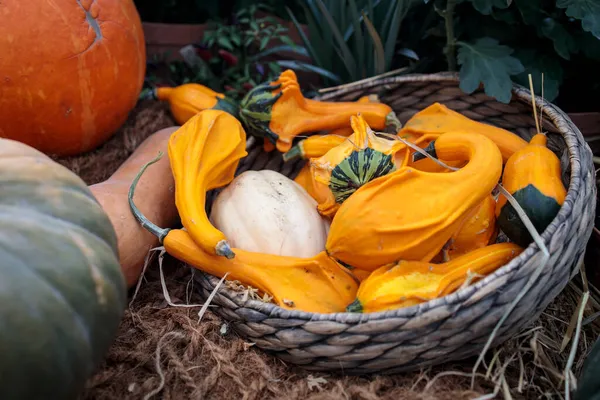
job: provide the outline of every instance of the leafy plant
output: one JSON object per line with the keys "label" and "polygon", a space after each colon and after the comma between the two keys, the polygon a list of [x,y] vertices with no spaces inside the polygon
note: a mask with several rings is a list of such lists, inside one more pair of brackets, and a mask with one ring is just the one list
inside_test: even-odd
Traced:
{"label": "leafy plant", "polygon": [[[268,16],[257,18],[258,12],[262,10],[270,11],[269,6],[259,3],[240,9],[225,22],[212,21],[209,28],[200,42],[192,46],[192,53],[185,51],[186,62],[174,62],[169,64],[168,76],[170,81],[166,84],[175,85],[191,82],[197,82],[224,93],[233,99],[240,99],[251,89],[258,84],[278,76],[282,67],[276,57],[277,53],[284,52],[306,55],[304,50],[296,46],[288,34],[288,30],[275,18]],[[155,80],[152,84],[158,84]]]}
{"label": "leafy plant", "polygon": [[[305,34],[298,21],[298,16],[290,10],[288,11],[302,39],[306,52],[310,55],[314,68],[298,65],[289,65],[296,69],[317,72],[324,78],[326,84],[351,82],[381,74],[390,71],[393,66],[397,40],[402,22],[411,5],[420,0],[301,0],[300,4],[305,12],[303,16],[307,19],[308,35]],[[400,49],[400,53],[409,58],[416,58],[415,52],[408,49]]]}
{"label": "leafy plant", "polygon": [[534,89],[537,94],[542,94],[541,77],[544,73],[544,96],[551,101],[557,98],[559,90],[567,78],[573,79],[574,65],[595,63],[600,60],[600,2],[593,0],[424,0],[439,17],[436,22],[443,24],[443,30],[433,22],[428,31],[433,34],[443,31],[446,42],[444,46],[448,70],[460,69],[461,89],[470,94],[482,84],[487,94],[503,102],[509,102],[512,81],[529,87],[527,75],[532,74],[534,81]]}

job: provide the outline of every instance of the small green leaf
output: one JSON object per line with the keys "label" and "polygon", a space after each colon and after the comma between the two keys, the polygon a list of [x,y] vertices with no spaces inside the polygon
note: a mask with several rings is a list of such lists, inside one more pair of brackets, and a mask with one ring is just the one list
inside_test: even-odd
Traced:
{"label": "small green leaf", "polygon": [[528,75],[531,73],[535,94],[542,95],[541,85],[542,72],[544,75],[544,98],[549,101],[553,101],[558,95],[560,86],[563,80],[563,70],[557,57],[545,54],[541,54],[534,49],[523,49],[515,51],[515,56],[523,63],[525,70],[521,73],[514,76],[513,81],[529,89],[529,82]]}
{"label": "small green leaf", "polygon": [[295,47],[296,45],[294,41],[288,36],[282,36],[278,38],[283,42],[283,43],[289,45],[287,46]]}
{"label": "small green leaf", "polygon": [[576,41],[566,29],[562,25],[551,18],[545,18],[541,24],[541,33],[546,37],[552,40],[554,44],[554,48],[557,53],[566,60],[570,60],[570,54],[574,53],[578,50]]}
{"label": "small green leaf", "polygon": [[509,47],[504,45],[500,45],[497,40],[487,37],[479,39],[474,43],[457,42],[459,47],[457,57],[458,64],[461,65],[460,74],[460,88],[468,94],[472,93],[483,83],[486,95],[496,98],[499,102],[508,103],[511,98],[512,83],[511,76],[518,74],[524,71],[524,66],[518,59],[512,56],[513,50]]}
{"label": "small green leaf", "polygon": [[510,4],[510,0],[470,0],[474,8],[482,14],[486,15],[490,15],[492,12],[494,7],[496,8],[503,9],[507,8]]}
{"label": "small green leaf", "polygon": [[221,36],[217,38],[217,43],[221,46],[229,50],[233,50],[233,46],[231,42],[228,37],[223,36]]}
{"label": "small green leaf", "polygon": [[560,8],[566,8],[566,14],[567,16],[581,20],[583,29],[592,34],[597,38],[600,39],[600,1],[596,0],[557,0],[556,6]]}
{"label": "small green leaf", "polygon": [[374,52],[373,56],[375,57],[375,72],[377,75],[381,74],[385,72],[385,52],[382,41],[375,28],[368,17],[363,12],[363,19],[368,32],[371,39],[374,45]]}
{"label": "small green leaf", "polygon": [[267,36],[268,37],[263,37],[260,42],[259,50],[261,51],[265,49],[268,43],[270,38]]}

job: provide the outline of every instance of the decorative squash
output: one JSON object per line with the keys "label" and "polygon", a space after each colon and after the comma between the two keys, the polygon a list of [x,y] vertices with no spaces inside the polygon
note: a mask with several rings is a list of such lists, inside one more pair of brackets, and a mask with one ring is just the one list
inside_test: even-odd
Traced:
{"label": "decorative squash", "polygon": [[159,87],[154,89],[152,93],[155,99],[162,101],[167,101],[170,105],[171,112],[176,122],[180,125],[182,125],[199,112],[206,109],[213,109],[225,111],[236,117],[237,117],[237,106],[229,99],[224,94],[216,92],[205,86],[194,83],[189,83],[174,87]]}
{"label": "decorative squash", "polygon": [[331,224],[326,249],[330,256],[353,267],[371,271],[400,259],[429,262],[456,233],[464,222],[469,212],[489,195],[501,176],[502,158],[498,147],[488,138],[480,134],[451,132],[440,136],[435,142],[436,151],[440,158],[446,160],[469,160],[466,166],[457,171],[444,173],[431,173],[419,171],[409,167],[401,167],[396,171],[369,182],[354,192],[340,207]]}
{"label": "decorative squash", "polygon": [[458,256],[486,246],[495,240],[497,232],[495,212],[496,201],[490,193],[481,203],[474,207],[473,211],[469,215],[465,223],[451,241],[448,252],[450,259],[454,258]]}
{"label": "decorative squash", "polygon": [[299,172],[294,181],[302,187],[312,198],[316,200],[316,195],[314,191],[314,186],[312,174],[310,168],[310,164],[307,162]]}
{"label": "decorative squash", "polygon": [[428,134],[431,135],[440,135],[449,132],[479,133],[494,141],[501,151],[504,162],[516,151],[524,147],[528,143],[515,134],[507,130],[473,120],[460,113],[450,109],[444,105],[439,103],[435,103],[413,115],[400,131],[398,135],[412,135],[419,136]]}
{"label": "decorative squash", "polygon": [[240,159],[246,156],[246,134],[239,121],[225,111],[209,109],[200,112],[190,119],[170,137],[168,149],[169,159],[175,182],[175,202],[183,225],[200,248],[209,253],[231,258],[236,256],[231,250],[224,234],[213,226],[210,222],[205,209],[206,192],[227,185],[232,181]]}
{"label": "decorative squash", "polygon": [[313,135],[300,141],[288,151],[282,155],[283,160],[286,162],[292,161],[301,158],[306,159],[322,157],[330,150],[346,141],[348,135],[344,136],[340,136],[335,134],[327,134],[325,135]]}
{"label": "decorative squash", "polygon": [[145,42],[140,18],[132,0],[74,1],[59,0],[36,2],[26,2],[19,0],[3,0],[1,4],[0,47],[0,137],[17,140],[48,154],[63,156],[79,154],[94,149],[111,137],[126,120],[129,113],[135,106],[144,81],[146,63]]}
{"label": "decorative squash", "polygon": [[254,171],[248,170],[236,177],[217,197],[212,206],[210,219],[214,226],[226,235],[231,246],[251,252],[306,258],[315,256],[323,251],[330,223],[319,214],[316,208],[317,203],[301,186],[278,172],[270,170]]}
{"label": "decorative squash", "polygon": [[[303,258],[282,256],[251,252],[236,248],[232,249],[237,256],[232,260],[210,254],[197,245],[186,230],[178,229],[161,229],[145,218],[132,201],[138,179],[135,179],[131,187],[130,206],[133,213],[144,228],[158,237],[167,252],[174,257],[200,270],[218,277],[224,277],[227,273],[227,279],[239,281],[273,297],[274,302],[282,308],[309,312],[326,313],[342,312],[347,304],[356,296],[358,285],[354,277],[342,266],[332,259],[323,251],[310,258]],[[137,178],[139,178],[146,168],[156,160],[145,164]]]}
{"label": "decorative squash", "polygon": [[[546,147],[547,139],[545,135],[540,133],[533,136],[528,145],[514,153],[506,163],[502,178],[502,185],[517,201],[531,221],[537,231],[541,234],[557,215],[566,197],[566,190],[561,179],[561,172],[560,161],[556,155]],[[501,230],[513,241],[523,247],[526,247],[534,240],[513,207],[507,200],[504,195],[500,194],[496,208],[497,223]]]}
{"label": "decorative squash", "polygon": [[314,191],[318,204],[318,210],[323,216],[333,217],[341,204],[347,199],[359,188],[372,180],[390,173],[398,168],[393,157],[398,146],[406,146],[401,142],[376,136],[362,116],[351,116],[351,125],[354,132],[350,137],[341,144],[327,152],[323,157],[310,159],[310,162],[314,185]]}
{"label": "decorative squash", "polygon": [[[121,268],[130,288],[137,282],[143,268],[145,260],[149,250],[159,244],[157,238],[142,228],[131,213],[128,202],[128,195],[129,187],[142,166],[147,160],[149,153],[153,156],[160,151],[166,152],[170,135],[179,127],[169,127],[150,135],[117,170],[110,178],[103,182],[92,185],[88,187],[99,202],[110,219],[117,234]],[[147,173],[139,183],[136,198],[137,203],[144,213],[155,221],[159,221],[163,225],[172,226],[178,222],[179,218],[175,204],[174,195],[174,182],[168,158],[159,161],[152,170]]]}
{"label": "decorative squash", "polygon": [[40,152],[22,143],[7,139],[0,139],[0,301],[0,317],[3,333],[0,338],[0,399],[76,399],[84,386],[106,354],[116,335],[126,303],[126,285],[119,265],[117,237],[109,219],[84,182],[76,175]]}
{"label": "decorative squash", "polygon": [[403,260],[394,265],[382,267],[376,270],[360,284],[356,300],[347,307],[348,312],[376,312],[412,306],[447,295],[455,291],[472,277],[471,283],[477,280],[477,275],[487,275],[507,263],[523,251],[517,244],[507,242],[490,245],[460,256],[450,261],[440,264],[434,264],[427,262]]}
{"label": "decorative squash", "polygon": [[371,127],[382,130],[390,124],[399,128],[400,123],[392,109],[387,105],[380,103],[339,102],[327,102],[308,99],[303,96],[295,74],[293,70],[285,70],[276,80],[258,85],[246,94],[240,105],[240,117],[249,134],[265,138],[265,142],[269,142],[277,148],[280,152],[284,153],[291,149],[293,139],[299,135],[320,131],[326,131],[349,126],[350,117],[360,113]]}
{"label": "decorative squash", "polygon": [[[350,126],[345,126],[340,128],[334,129],[328,132],[329,135],[334,135],[346,137],[352,134],[354,132]],[[380,103],[379,97],[375,93],[370,95],[362,96],[355,102],[360,103]],[[324,154],[319,155],[319,156],[323,155]]]}

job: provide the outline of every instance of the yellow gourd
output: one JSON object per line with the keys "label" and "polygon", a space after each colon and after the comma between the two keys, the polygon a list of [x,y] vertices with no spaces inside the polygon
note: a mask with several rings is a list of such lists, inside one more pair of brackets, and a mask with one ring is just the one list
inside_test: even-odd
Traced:
{"label": "yellow gourd", "polygon": [[189,233],[190,237],[206,252],[231,258],[235,256],[227,242],[225,235],[211,224],[205,210],[206,192],[226,185],[232,181],[240,159],[246,156],[246,135],[240,121],[223,110],[202,110],[171,135],[168,145],[169,158],[175,182],[175,202],[183,225]]}
{"label": "yellow gourd", "polygon": [[257,86],[246,95],[240,104],[240,116],[249,134],[265,138],[265,143],[271,142],[271,146],[267,146],[268,151],[273,144],[280,152],[284,153],[291,149],[293,139],[299,135],[322,131],[327,131],[349,126],[350,117],[360,113],[374,129],[384,129],[388,123],[399,128],[400,124],[393,110],[383,103],[334,102],[319,101],[305,98],[302,93],[295,74],[293,70],[286,70],[275,80]]}
{"label": "yellow gourd", "polygon": [[165,101],[169,103],[171,112],[173,117],[178,124],[182,125],[199,112],[208,109],[224,110],[234,116],[237,116],[237,106],[223,94],[214,91],[203,85],[192,83],[188,83],[173,87],[158,87],[153,90],[153,97],[161,101]]}
{"label": "yellow gourd", "polygon": [[400,130],[399,135],[409,134],[419,136],[428,134],[433,135],[439,135],[450,132],[478,133],[483,135],[494,141],[502,153],[503,163],[516,151],[524,147],[528,143],[515,134],[507,130],[473,120],[439,103],[435,103],[420,111],[407,121],[403,128]]}
{"label": "yellow gourd", "polygon": [[348,312],[377,312],[411,306],[445,296],[455,291],[469,279],[472,283],[479,279],[477,275],[484,276],[505,265],[522,252],[522,248],[515,244],[507,242],[486,246],[460,256],[450,261],[439,264],[417,261],[407,261],[403,260],[394,265],[382,267],[376,270],[360,284],[356,300],[347,307]]}
{"label": "yellow gourd", "polygon": [[327,252],[336,259],[355,268],[373,271],[379,267],[402,259],[429,262],[457,232],[471,210],[488,196],[499,180],[502,169],[502,157],[498,148],[491,140],[481,134],[452,132],[440,136],[435,142],[435,150],[442,160],[468,160],[467,164],[458,171],[439,173],[422,172],[410,167],[402,167],[394,172],[371,181],[356,190],[339,208],[332,222],[326,246]]}
{"label": "yellow gourd", "polygon": [[[502,178],[502,185],[517,201],[531,221],[537,231],[541,234],[555,218],[564,202],[567,192],[561,178],[561,171],[560,160],[547,146],[547,139],[544,134],[540,133],[533,136],[528,145],[514,153],[506,163]],[[526,247],[534,240],[515,210],[504,195],[500,194],[496,208],[496,215],[500,229],[514,242]]]}
{"label": "yellow gourd", "polygon": [[301,258],[250,252],[236,248],[232,249],[236,255],[233,259],[218,256],[206,251],[195,242],[188,231],[181,229],[163,229],[155,225],[142,214],[133,201],[137,183],[147,167],[158,160],[158,158],[145,164],[130,187],[129,198],[130,209],[140,224],[147,230],[158,237],[166,252],[179,260],[214,276],[238,281],[245,285],[256,288],[262,293],[272,296],[274,303],[285,309],[319,313],[328,313],[343,312],[347,304],[355,298],[358,287],[357,281],[349,271],[327,255],[324,251],[311,258]]}

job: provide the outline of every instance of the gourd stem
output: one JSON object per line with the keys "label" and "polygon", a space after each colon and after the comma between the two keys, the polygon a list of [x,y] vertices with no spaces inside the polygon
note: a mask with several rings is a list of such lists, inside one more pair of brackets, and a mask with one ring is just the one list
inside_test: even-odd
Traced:
{"label": "gourd stem", "polygon": [[304,154],[302,146],[302,142],[300,142],[282,155],[282,158],[284,162],[288,162],[299,158],[302,158]]}
{"label": "gourd stem", "polygon": [[358,313],[362,312],[363,308],[361,303],[360,303],[359,299],[355,299],[352,303],[347,306],[346,310],[347,312]]}
{"label": "gourd stem", "polygon": [[387,126],[393,126],[397,134],[398,132],[402,128],[402,124],[394,111],[391,111],[386,117],[386,121],[385,121]]}
{"label": "gourd stem", "polygon": [[143,165],[141,169],[133,180],[128,193],[128,200],[130,207],[132,213],[138,222],[147,230],[154,235],[157,236],[161,245],[170,230],[169,228],[161,228],[156,225],[147,219],[139,209],[138,209],[133,200],[135,189],[139,180],[146,169],[149,166],[160,160],[163,154],[160,150],[157,157]]}

